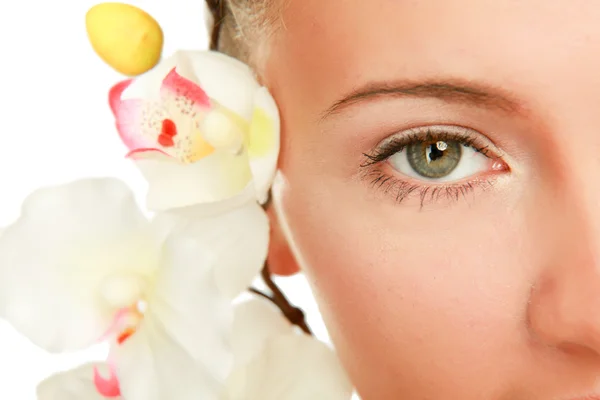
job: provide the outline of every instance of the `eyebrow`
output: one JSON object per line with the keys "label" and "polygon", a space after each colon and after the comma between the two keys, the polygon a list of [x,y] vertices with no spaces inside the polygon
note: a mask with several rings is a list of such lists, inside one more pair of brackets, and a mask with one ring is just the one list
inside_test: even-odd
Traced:
{"label": "eyebrow", "polygon": [[399,82],[381,82],[369,83],[353,91],[334,103],[322,114],[321,121],[339,112],[356,104],[381,98],[424,98],[437,99],[446,102],[501,110],[510,113],[519,112],[523,107],[511,94],[501,89],[485,85],[470,82],[452,81],[403,81]]}

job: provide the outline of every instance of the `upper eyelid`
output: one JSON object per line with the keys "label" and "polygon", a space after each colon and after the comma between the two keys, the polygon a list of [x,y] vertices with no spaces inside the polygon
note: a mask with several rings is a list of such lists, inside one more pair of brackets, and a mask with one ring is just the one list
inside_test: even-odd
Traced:
{"label": "upper eyelid", "polygon": [[463,139],[474,147],[479,149],[486,148],[485,155],[491,158],[503,158],[505,154],[488,136],[476,130],[458,125],[424,125],[406,129],[393,134],[378,143],[369,153],[363,154],[367,160],[362,166],[372,165],[374,156],[377,152],[385,151],[385,147],[390,145],[394,142],[406,140],[408,145],[411,136],[415,140],[420,136],[423,137],[428,134],[456,136],[456,140]]}
{"label": "upper eyelid", "polygon": [[419,126],[406,129],[389,136],[380,142],[376,147],[382,146],[389,141],[412,135],[415,136],[423,136],[429,133],[436,135],[441,135],[448,134],[451,136],[455,136],[462,137],[466,139],[471,139],[477,142],[487,142],[492,148],[494,150],[501,151],[492,140],[484,134],[473,129],[457,125],[426,125],[424,126]]}

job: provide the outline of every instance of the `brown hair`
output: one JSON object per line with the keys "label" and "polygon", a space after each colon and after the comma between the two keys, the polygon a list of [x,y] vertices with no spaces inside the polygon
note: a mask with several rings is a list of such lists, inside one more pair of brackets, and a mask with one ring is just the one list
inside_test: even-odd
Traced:
{"label": "brown hair", "polygon": [[206,0],[207,5],[213,17],[214,24],[211,36],[210,48],[227,54],[251,65],[256,65],[256,55],[261,53],[262,46],[266,41],[277,29],[279,25],[281,10],[284,0]]}
{"label": "brown hair", "polygon": [[[269,10],[274,0],[205,0],[212,15],[214,23],[210,37],[210,49],[222,52],[247,63],[251,63],[251,52],[252,46],[257,45],[258,35],[267,33],[267,27],[274,27],[273,21],[268,21]],[[251,292],[269,300],[279,308],[290,323],[300,327],[307,335],[311,333],[302,310],[292,305],[278,287],[273,280],[267,262],[260,273],[265,284],[272,294],[269,295],[255,288],[249,288]],[[243,28],[252,26],[252,32]],[[264,206],[268,207],[269,203]]]}

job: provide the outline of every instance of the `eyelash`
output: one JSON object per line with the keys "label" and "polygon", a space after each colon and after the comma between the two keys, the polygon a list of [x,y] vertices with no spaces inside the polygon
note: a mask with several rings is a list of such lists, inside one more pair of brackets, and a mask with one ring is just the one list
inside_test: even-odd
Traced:
{"label": "eyelash", "polygon": [[387,194],[395,191],[395,202],[400,203],[415,194],[420,200],[421,209],[426,203],[446,199],[457,201],[478,188],[486,190],[494,186],[495,179],[476,178],[466,182],[437,184],[415,183],[408,180],[412,178],[399,178],[383,171],[378,166],[397,153],[403,151],[409,145],[434,139],[441,141],[454,141],[471,148],[492,160],[499,160],[502,156],[490,148],[490,144],[485,140],[479,137],[480,133],[456,126],[414,128],[386,140],[370,153],[363,154],[365,160],[360,166],[363,171],[363,177],[371,181],[371,185]]}

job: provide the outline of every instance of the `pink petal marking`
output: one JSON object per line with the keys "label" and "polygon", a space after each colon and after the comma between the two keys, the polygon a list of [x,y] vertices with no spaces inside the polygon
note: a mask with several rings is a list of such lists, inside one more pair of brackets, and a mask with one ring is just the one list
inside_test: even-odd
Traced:
{"label": "pink petal marking", "polygon": [[96,366],[94,369],[94,374],[93,378],[96,389],[99,394],[107,398],[115,398],[121,396],[120,386],[118,378],[116,373],[116,369],[112,363],[109,363],[109,369],[110,373],[109,378],[105,378],[101,376]]}
{"label": "pink petal marking", "polygon": [[210,99],[202,88],[193,82],[183,77],[176,72],[176,67],[174,67],[165,78],[162,83],[162,88],[177,96],[181,96],[191,101],[196,106],[200,106],[206,108],[210,108]]}
{"label": "pink petal marking", "polygon": [[132,80],[127,80],[114,85],[109,92],[109,104],[115,117],[117,130],[121,139],[128,149],[133,150],[142,147],[149,147],[155,144],[152,137],[145,134],[144,120],[149,112],[153,111],[160,116],[161,110],[152,110],[151,106],[141,99],[133,99],[121,100],[123,92],[131,85]]}
{"label": "pink petal marking", "polygon": [[130,311],[130,308],[123,308],[118,310],[113,319],[112,323],[104,334],[99,338],[98,342],[100,343],[105,341],[109,339],[111,335],[118,331],[120,328],[121,323]]}
{"label": "pink petal marking", "polygon": [[127,158],[138,159],[159,158],[163,159],[167,158],[175,161],[175,158],[164,151],[160,149],[156,148],[141,148],[130,151],[126,156]]}
{"label": "pink petal marking", "polygon": [[124,91],[130,86],[133,81],[132,78],[128,80],[122,81],[118,83],[111,88],[109,92],[109,104],[112,111],[115,116],[117,115],[117,110],[121,103],[121,97]]}
{"label": "pink petal marking", "polygon": [[109,93],[109,103],[116,120],[117,130],[123,142],[130,151],[127,157],[132,158],[153,149],[176,159],[185,159],[195,146],[198,134],[197,123],[211,107],[211,101],[203,89],[193,82],[178,74],[174,67],[162,81],[160,91],[160,99],[137,98],[133,99],[122,99],[123,93],[131,85],[132,80],[123,81],[114,86]]}

